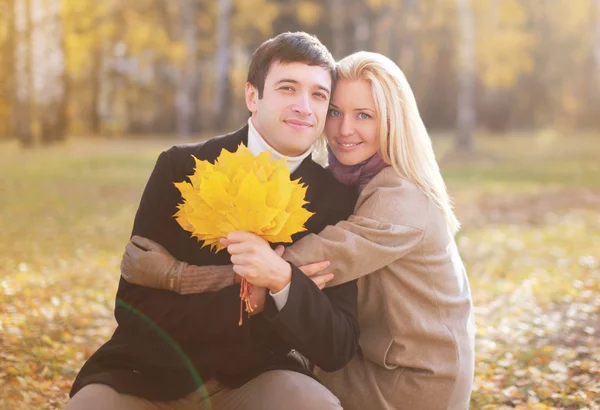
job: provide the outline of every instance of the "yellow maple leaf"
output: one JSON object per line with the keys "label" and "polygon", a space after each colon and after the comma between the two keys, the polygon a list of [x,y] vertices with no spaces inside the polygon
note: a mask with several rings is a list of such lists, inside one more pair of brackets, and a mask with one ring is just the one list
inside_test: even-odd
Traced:
{"label": "yellow maple leaf", "polygon": [[305,230],[304,224],[314,214],[304,208],[307,187],[298,180],[292,181],[285,160],[272,160],[268,151],[255,156],[251,152],[245,145],[241,144],[235,153],[223,149],[214,164],[195,158],[195,172],[189,176],[189,181],[176,182],[175,186],[181,193],[183,200],[174,216],[179,225],[194,237],[213,250],[219,251],[223,249],[218,239],[226,237],[230,232],[239,230],[251,232],[270,242],[292,242],[291,235]]}

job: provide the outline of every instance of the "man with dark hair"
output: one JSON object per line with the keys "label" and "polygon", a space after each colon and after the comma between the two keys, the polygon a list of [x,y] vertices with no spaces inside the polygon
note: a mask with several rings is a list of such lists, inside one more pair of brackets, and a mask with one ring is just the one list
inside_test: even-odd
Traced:
{"label": "man with dark hair", "polygon": [[[66,410],[94,409],[266,409],[341,409],[338,399],[315,379],[311,369],[313,364],[327,371],[340,370],[351,358],[358,347],[357,284],[352,282],[322,291],[296,267],[292,266],[291,277],[254,290],[263,300],[253,314],[244,313],[243,324],[238,326],[240,285],[236,284],[216,292],[186,295],[134,285],[121,278],[114,312],[118,325],[111,339],[89,358],[75,380]],[[246,126],[235,132],[200,143],[175,146],[161,153],[144,191],[134,222],[133,233],[159,243],[178,259],[192,265],[228,265],[230,261],[227,251],[211,253],[179,226],[173,217],[182,198],[173,183],[181,181],[194,172],[194,157],[214,162],[223,148],[233,153],[242,142],[256,155],[269,149],[274,158],[287,158],[292,179],[300,178],[307,186],[307,208],[315,214],[306,223],[307,230],[294,236],[294,241],[347,218],[354,208],[356,194],[338,182],[311,158],[311,148],[323,131],[334,79],[334,60],[326,48],[315,38],[305,33],[284,33],[262,44],[253,55],[246,86],[246,103],[251,115]]]}
{"label": "man with dark hair", "polygon": [[255,87],[258,91],[259,98],[262,98],[264,89],[265,81],[271,65],[275,61],[287,63],[298,62],[313,66],[319,66],[328,69],[331,77],[331,84],[334,85],[335,81],[335,62],[327,49],[317,38],[304,33],[283,33],[272,39],[266,41],[255,51],[248,71],[247,82]]}

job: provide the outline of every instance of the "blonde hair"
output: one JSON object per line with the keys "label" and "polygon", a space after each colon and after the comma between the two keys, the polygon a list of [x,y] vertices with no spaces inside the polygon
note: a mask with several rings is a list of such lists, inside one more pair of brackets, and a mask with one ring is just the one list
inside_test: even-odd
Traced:
{"label": "blonde hair", "polygon": [[392,60],[378,53],[361,51],[348,56],[337,62],[337,80],[365,80],[370,84],[379,119],[380,153],[382,160],[392,166],[397,173],[417,185],[442,212],[449,232],[452,236],[459,230],[460,225],[453,211],[450,199],[438,165],[436,161],[431,141],[417,107],[416,101],[410,86],[402,71]]}

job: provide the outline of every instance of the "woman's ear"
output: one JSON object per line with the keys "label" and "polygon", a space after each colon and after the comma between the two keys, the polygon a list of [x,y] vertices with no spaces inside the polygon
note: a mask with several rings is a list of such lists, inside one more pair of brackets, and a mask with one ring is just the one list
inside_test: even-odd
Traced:
{"label": "woman's ear", "polygon": [[257,110],[257,101],[259,97],[257,88],[253,85],[251,83],[247,82],[245,86],[245,96],[246,104],[248,109],[253,115]]}

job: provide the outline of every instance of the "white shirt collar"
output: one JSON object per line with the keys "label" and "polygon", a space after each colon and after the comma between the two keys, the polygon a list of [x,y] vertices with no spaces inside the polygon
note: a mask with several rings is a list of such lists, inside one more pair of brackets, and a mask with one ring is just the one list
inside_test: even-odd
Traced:
{"label": "white shirt collar", "polygon": [[272,159],[287,159],[287,165],[291,174],[299,167],[303,160],[309,156],[312,151],[312,147],[310,148],[304,153],[299,156],[291,157],[284,156],[270,146],[263,138],[255,127],[251,117],[248,120],[249,129],[248,134],[248,149],[256,156],[265,151],[270,150]]}

